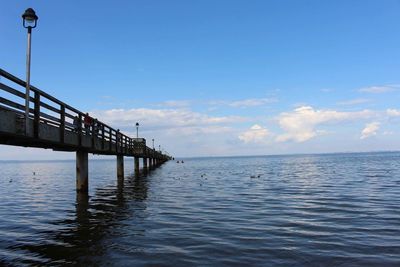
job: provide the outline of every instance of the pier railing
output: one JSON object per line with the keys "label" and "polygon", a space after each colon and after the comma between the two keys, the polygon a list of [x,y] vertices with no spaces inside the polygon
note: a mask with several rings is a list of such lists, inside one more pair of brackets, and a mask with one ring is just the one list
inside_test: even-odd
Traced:
{"label": "pier railing", "polygon": [[[87,114],[42,91],[34,86],[29,86],[32,93],[29,97],[29,118],[34,126],[28,130],[30,131],[29,136],[37,139],[41,139],[41,133],[42,125],[50,126],[57,128],[58,132],[57,141],[62,144],[67,142],[66,137],[73,135],[78,135],[76,147],[86,147],[83,143],[85,139],[87,148],[87,141],[90,140],[92,148],[97,150],[106,152],[107,149],[114,154],[151,154],[154,156],[164,156],[159,152],[146,146],[146,140],[142,138],[131,138],[103,122],[94,118],[90,118],[92,122],[89,124],[84,122]],[[6,110],[11,111],[17,114],[21,120],[25,120],[25,92],[26,82],[0,68],[0,90],[3,92],[0,96],[0,108]],[[21,122],[22,128],[19,133],[26,132]],[[19,90],[14,88],[17,84]],[[6,80],[1,80],[2,76]]]}

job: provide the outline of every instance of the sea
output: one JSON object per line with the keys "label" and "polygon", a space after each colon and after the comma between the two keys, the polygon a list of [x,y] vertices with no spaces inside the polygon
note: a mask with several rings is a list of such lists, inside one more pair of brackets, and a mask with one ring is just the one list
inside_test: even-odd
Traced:
{"label": "sea", "polygon": [[67,265],[82,266],[400,266],[400,152],[385,153],[357,153],[273,156],[186,158],[167,162],[149,173],[135,176],[133,159],[125,158],[125,179],[117,181],[116,172],[116,159],[112,157],[108,160],[89,160],[89,195],[77,194],[75,190],[75,161],[0,161],[0,266],[63,266]]}

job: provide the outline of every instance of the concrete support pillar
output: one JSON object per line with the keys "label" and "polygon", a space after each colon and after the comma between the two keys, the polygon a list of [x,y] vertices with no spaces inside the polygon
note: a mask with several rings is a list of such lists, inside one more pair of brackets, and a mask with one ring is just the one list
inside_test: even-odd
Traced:
{"label": "concrete support pillar", "polygon": [[148,159],[144,157],[143,160],[143,168],[146,172],[148,169],[148,162],[147,164]]}
{"label": "concrete support pillar", "polygon": [[149,158],[149,169],[153,169],[153,159],[151,158]]}
{"label": "concrete support pillar", "polygon": [[139,163],[139,159],[140,158],[136,157],[134,159],[134,169],[135,173],[139,173],[139,169],[140,167]]}
{"label": "concrete support pillar", "polygon": [[118,179],[123,179],[124,177],[124,160],[123,155],[117,155],[117,175]]}
{"label": "concrete support pillar", "polygon": [[76,219],[78,232],[80,228],[84,228],[87,226],[86,225],[90,224],[90,213],[88,212],[89,206],[89,196],[87,193],[81,192],[77,192],[76,197]]}
{"label": "concrete support pillar", "polygon": [[88,153],[84,151],[77,151],[76,154],[76,190],[79,192],[87,193],[88,191]]}

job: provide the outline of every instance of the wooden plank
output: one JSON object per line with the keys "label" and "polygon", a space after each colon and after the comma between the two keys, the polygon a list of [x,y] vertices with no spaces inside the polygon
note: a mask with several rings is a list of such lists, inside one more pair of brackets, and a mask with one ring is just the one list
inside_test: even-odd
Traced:
{"label": "wooden plank", "polygon": [[[25,93],[23,93],[2,83],[0,83],[0,89],[1,89],[9,93],[22,98],[25,99]],[[31,96],[30,99],[31,101],[35,101],[34,100]]]}
{"label": "wooden plank", "polygon": [[40,112],[41,119],[42,118],[46,118],[47,120],[52,122],[58,126],[61,124],[61,120],[55,117],[42,112]]}
{"label": "wooden plank", "polygon": [[[25,99],[25,94],[4,84],[2,83],[0,83],[0,89],[1,89],[16,96],[20,97],[24,99]],[[58,109],[51,106],[46,103],[42,102],[40,102],[40,105],[48,109],[57,113],[59,113],[59,111]],[[35,103],[36,96],[34,97],[29,97],[30,101],[31,102]],[[35,95],[39,93],[37,92],[35,92]]]}
{"label": "wooden plank", "polygon": [[[21,115],[25,115],[25,108],[24,106],[14,102],[10,100],[5,99],[1,97],[0,98],[0,103],[2,103],[6,105],[7,106],[0,105],[1,106],[6,109],[17,113]],[[58,119],[49,115],[42,113],[40,113],[40,120],[46,123],[52,124],[58,127],[59,125],[59,123],[53,121],[56,120],[58,121]],[[30,113],[30,117],[32,118],[31,114],[33,113],[34,115],[35,110],[32,108],[29,109]],[[22,111],[14,110],[17,109],[21,110]]]}
{"label": "wooden plank", "polygon": [[69,118],[73,120],[75,117],[75,116],[65,112],[65,117]]}
{"label": "wooden plank", "polygon": [[[54,107],[49,105],[49,104],[42,102],[40,102],[40,105],[43,107],[56,113],[60,113],[60,110]],[[62,106],[61,104],[60,106]]]}
{"label": "wooden plank", "polygon": [[25,110],[25,106],[10,100],[6,99],[2,97],[0,97],[0,103],[2,103],[6,105],[7,106],[17,109],[24,111]]}

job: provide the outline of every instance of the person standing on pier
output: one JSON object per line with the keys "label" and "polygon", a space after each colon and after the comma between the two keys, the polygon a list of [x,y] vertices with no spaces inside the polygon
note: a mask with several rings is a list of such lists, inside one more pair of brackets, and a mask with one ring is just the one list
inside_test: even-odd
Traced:
{"label": "person standing on pier", "polygon": [[93,125],[92,125],[94,132],[95,136],[97,136],[99,132],[100,128],[99,130],[100,126],[99,123],[97,119],[94,119],[93,121]]}
{"label": "person standing on pier", "polygon": [[90,127],[92,124],[93,119],[90,117],[88,113],[85,114],[84,122],[84,126],[86,134],[90,134]]}
{"label": "person standing on pier", "polygon": [[75,116],[73,120],[73,128],[74,126],[73,130],[74,132],[78,132],[81,127],[80,125],[79,127],[79,120],[78,116]]}

